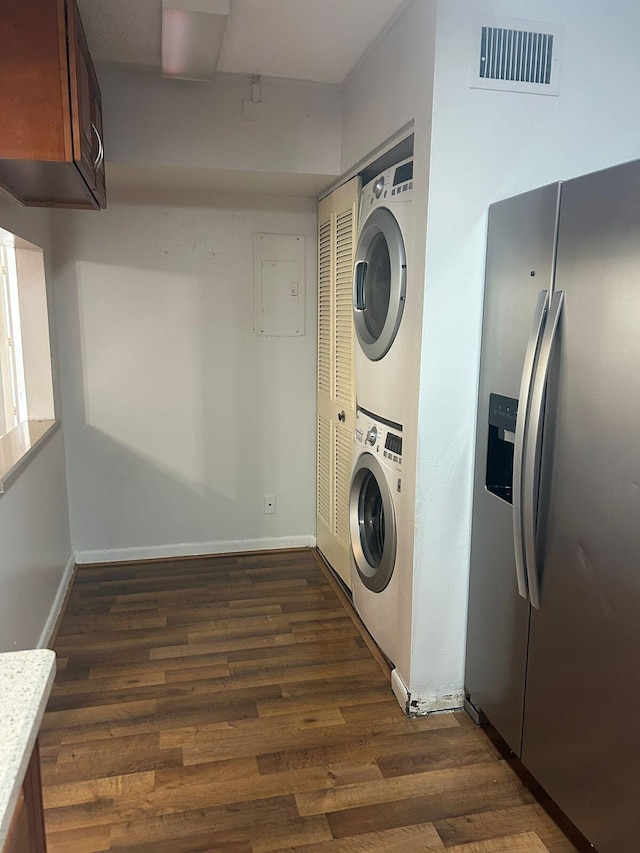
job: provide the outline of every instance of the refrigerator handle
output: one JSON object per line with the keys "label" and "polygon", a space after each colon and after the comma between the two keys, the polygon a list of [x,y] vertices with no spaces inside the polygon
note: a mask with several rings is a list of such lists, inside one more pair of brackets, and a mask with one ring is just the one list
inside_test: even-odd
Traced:
{"label": "refrigerator handle", "polygon": [[513,513],[513,528],[516,574],[519,595],[527,599],[526,562],[523,529],[522,483],[525,439],[530,403],[530,397],[533,374],[542,335],[549,302],[549,292],[545,290],[540,292],[535,310],[533,323],[526,351],[520,388],[516,426],[512,489]]}
{"label": "refrigerator handle", "polygon": [[540,609],[540,583],[537,563],[536,544],[539,480],[544,411],[544,401],[551,358],[563,305],[564,291],[555,291],[552,297],[547,321],[540,346],[540,353],[532,389],[529,414],[531,427],[527,430],[524,462],[523,491],[523,526],[525,546],[525,557],[530,601],[533,607]]}

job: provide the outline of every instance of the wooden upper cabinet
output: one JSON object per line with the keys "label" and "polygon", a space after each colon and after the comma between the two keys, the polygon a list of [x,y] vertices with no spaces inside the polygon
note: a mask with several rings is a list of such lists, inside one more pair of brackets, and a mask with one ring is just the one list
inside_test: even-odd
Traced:
{"label": "wooden upper cabinet", "polygon": [[22,0],[18,3],[0,0],[1,43],[0,50],[0,184],[25,205],[95,208],[106,206],[101,95],[75,0]]}

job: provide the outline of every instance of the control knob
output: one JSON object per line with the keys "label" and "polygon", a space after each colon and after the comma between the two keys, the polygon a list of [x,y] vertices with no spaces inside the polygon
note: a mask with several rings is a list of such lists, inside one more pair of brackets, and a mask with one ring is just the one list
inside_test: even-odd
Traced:
{"label": "control knob", "polygon": [[376,442],[377,438],[377,430],[376,426],[369,427],[365,440],[369,445],[374,446]]}
{"label": "control knob", "polygon": [[373,188],[373,192],[376,198],[379,199],[382,193],[385,183],[384,176],[380,176],[375,182]]}

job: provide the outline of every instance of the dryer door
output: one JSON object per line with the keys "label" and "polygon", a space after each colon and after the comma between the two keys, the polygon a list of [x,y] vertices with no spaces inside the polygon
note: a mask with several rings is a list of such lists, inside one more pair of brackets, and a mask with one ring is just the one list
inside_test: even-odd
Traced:
{"label": "dryer door", "polygon": [[374,592],[381,592],[389,583],[394,570],[396,553],[396,526],[392,495],[383,468],[377,459],[371,453],[363,453],[359,458],[353,471],[350,494],[350,526],[352,550],[358,574],[366,587]]}
{"label": "dryer door", "polygon": [[381,207],[374,210],[366,220],[360,232],[354,263],[354,277],[353,298],[355,327],[358,341],[367,358],[373,361],[380,360],[392,346],[400,324],[404,307],[406,288],[406,257],[404,241],[397,220],[387,208]]}

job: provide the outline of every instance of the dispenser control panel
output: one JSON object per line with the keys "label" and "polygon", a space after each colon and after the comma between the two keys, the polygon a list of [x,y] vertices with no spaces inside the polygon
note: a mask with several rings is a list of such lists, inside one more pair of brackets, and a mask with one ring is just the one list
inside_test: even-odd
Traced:
{"label": "dispenser control panel", "polygon": [[489,400],[486,478],[485,483],[487,490],[499,498],[511,504],[512,500],[514,448],[517,416],[518,410],[518,400],[491,392]]}
{"label": "dispenser control panel", "polygon": [[518,408],[518,400],[497,394],[490,394],[489,409],[489,425],[515,433]]}

